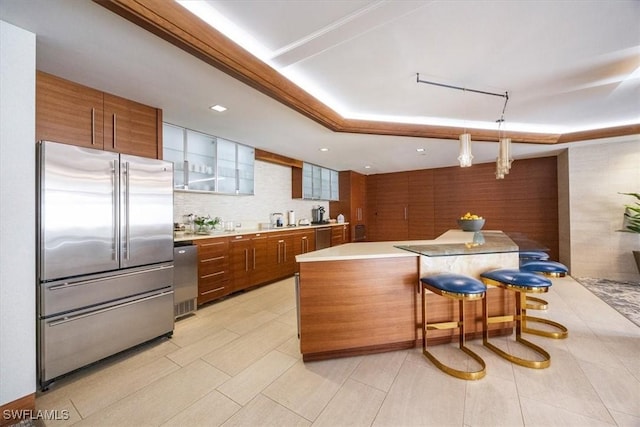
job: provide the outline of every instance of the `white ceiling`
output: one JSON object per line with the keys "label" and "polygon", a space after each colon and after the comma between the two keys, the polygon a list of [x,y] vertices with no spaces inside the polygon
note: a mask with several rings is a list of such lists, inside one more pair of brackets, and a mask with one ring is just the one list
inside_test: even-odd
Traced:
{"label": "white ceiling", "polygon": [[[416,72],[425,80],[509,95],[504,129],[561,133],[640,122],[640,1],[537,2],[533,1],[319,1],[263,0],[241,1],[189,1],[211,7],[258,43],[256,54],[296,82],[304,82],[308,91],[347,118],[380,118],[385,120],[434,124],[451,124],[445,120],[457,120],[456,125],[496,129],[505,99],[417,83]],[[267,150],[336,169],[375,173],[457,165],[457,142],[419,138],[334,133],[94,3],[75,0],[0,0],[0,19],[37,34],[37,68],[87,85],[164,109],[164,120]],[[568,145],[513,144],[515,159],[555,153]],[[474,163],[495,161],[497,143],[473,142]],[[207,108],[215,103],[226,106],[229,110],[217,114]],[[604,142],[611,143],[632,139],[621,136]]]}

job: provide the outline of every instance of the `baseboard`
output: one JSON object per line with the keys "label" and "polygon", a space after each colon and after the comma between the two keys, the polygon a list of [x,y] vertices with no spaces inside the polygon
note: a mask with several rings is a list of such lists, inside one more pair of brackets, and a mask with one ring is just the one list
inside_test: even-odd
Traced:
{"label": "baseboard", "polygon": [[8,426],[19,422],[24,419],[30,418],[35,412],[35,393],[34,393],[0,406],[0,427]]}

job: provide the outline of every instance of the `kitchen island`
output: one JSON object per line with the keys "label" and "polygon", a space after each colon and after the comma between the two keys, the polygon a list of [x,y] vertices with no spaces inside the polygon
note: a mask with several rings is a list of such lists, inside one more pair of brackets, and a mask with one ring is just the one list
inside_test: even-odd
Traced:
{"label": "kitchen island", "polygon": [[[419,277],[440,272],[453,272],[478,277],[481,272],[495,268],[518,268],[518,246],[505,234],[499,231],[473,232],[451,230],[433,240],[394,242],[372,242],[352,243],[296,256],[299,267],[299,275],[296,282],[300,349],[305,361],[379,352],[414,347],[421,338],[418,333],[422,321],[419,303]],[[428,322],[446,321],[457,318],[457,306],[449,300],[430,293],[428,297]],[[513,302],[501,288],[490,288],[487,293],[491,316],[507,315],[513,310]],[[482,332],[481,300],[465,310],[469,326],[467,338],[480,337]],[[444,343],[457,339],[457,330],[429,330],[429,340],[433,343]],[[491,335],[512,333],[512,322],[492,324]]]}

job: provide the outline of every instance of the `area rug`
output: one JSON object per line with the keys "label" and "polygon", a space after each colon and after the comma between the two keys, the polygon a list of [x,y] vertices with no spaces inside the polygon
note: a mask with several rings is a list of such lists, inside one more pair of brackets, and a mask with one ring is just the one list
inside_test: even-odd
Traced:
{"label": "area rug", "polygon": [[573,278],[590,291],[630,320],[640,327],[640,282],[616,281],[606,279],[590,278]]}

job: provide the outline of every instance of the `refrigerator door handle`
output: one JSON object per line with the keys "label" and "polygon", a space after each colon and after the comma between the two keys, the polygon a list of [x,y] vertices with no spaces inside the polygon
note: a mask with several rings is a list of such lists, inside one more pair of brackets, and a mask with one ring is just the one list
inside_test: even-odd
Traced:
{"label": "refrigerator door handle", "polygon": [[137,304],[154,299],[165,296],[165,295],[175,293],[172,289],[171,291],[164,292],[156,294],[132,301],[125,303],[116,305],[82,314],[70,316],[66,316],[59,320],[53,321],[48,323],[48,326],[53,327],[62,324],[78,320],[84,318],[93,316],[132,305]]}
{"label": "refrigerator door handle", "polygon": [[118,163],[117,159],[112,161],[113,166],[111,171],[112,177],[112,210],[113,232],[113,255],[112,259],[119,263],[120,253],[118,242],[119,224],[119,217],[118,213],[119,209],[118,202],[118,169]]}
{"label": "refrigerator door handle", "polygon": [[130,260],[130,184],[129,180],[130,176],[129,169],[129,162],[124,162],[124,168],[123,172],[124,180],[124,205],[125,203],[124,212],[125,217],[124,220],[125,224],[124,225],[125,236],[124,243],[125,258],[127,261]]}

